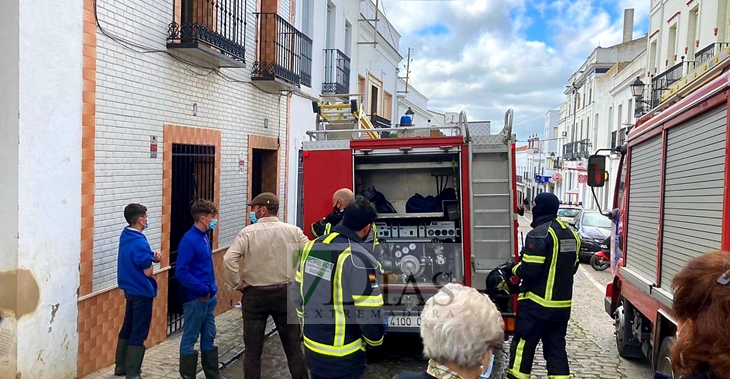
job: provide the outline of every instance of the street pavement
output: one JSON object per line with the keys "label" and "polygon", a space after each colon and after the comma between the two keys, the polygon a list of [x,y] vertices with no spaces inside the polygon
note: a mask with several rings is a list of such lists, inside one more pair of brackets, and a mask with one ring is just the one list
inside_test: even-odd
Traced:
{"label": "street pavement", "polygon": [[[628,361],[619,357],[615,345],[613,320],[605,313],[603,305],[605,286],[612,278],[609,270],[601,272],[594,271],[589,265],[582,264],[575,277],[573,309],[567,337],[567,350],[573,377],[577,379],[653,379],[653,373],[646,363]],[[405,370],[424,371],[427,360],[422,357],[422,346],[418,335],[387,335],[385,350],[378,356],[370,357],[365,379],[390,379]],[[283,349],[277,333],[267,339],[262,358],[262,379],[290,378]],[[502,379],[505,375],[510,341],[505,341],[502,351],[497,353],[492,379]],[[533,368],[533,378],[548,379],[541,348],[538,348]],[[238,360],[233,362],[222,372],[227,379],[243,379],[242,362]],[[529,232],[530,214],[526,213],[525,217],[519,217],[520,231],[525,235]]]}

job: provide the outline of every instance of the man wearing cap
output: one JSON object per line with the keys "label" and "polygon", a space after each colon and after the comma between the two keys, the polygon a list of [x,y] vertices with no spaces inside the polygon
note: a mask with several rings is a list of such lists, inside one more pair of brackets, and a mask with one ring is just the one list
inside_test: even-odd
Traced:
{"label": "man wearing cap", "polygon": [[251,208],[249,215],[252,224],[245,227],[237,236],[225,255],[224,260],[226,269],[225,278],[228,289],[242,292],[243,333],[246,350],[243,362],[245,379],[259,379],[261,375],[261,361],[267,320],[270,314],[276,325],[287,358],[289,369],[292,379],[302,379],[308,376],[300,341],[300,327],[293,303],[288,299],[289,287],[295,276],[295,265],[304,246],[309,240],[299,227],[282,222],[278,219],[279,201],[276,195],[267,191],[258,195],[248,204]]}

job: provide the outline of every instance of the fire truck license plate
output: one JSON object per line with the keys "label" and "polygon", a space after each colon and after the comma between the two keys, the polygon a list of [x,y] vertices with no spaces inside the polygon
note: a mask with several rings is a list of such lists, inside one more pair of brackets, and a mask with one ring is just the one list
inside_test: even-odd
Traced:
{"label": "fire truck license plate", "polygon": [[420,327],[421,323],[421,316],[391,316],[388,320],[388,325],[391,327]]}

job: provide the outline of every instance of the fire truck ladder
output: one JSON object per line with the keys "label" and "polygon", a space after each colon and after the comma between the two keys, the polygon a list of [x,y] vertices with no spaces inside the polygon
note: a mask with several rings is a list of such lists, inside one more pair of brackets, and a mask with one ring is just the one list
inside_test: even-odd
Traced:
{"label": "fire truck ladder", "polygon": [[353,130],[364,129],[371,139],[380,139],[380,134],[374,130],[375,128],[372,124],[361,106],[358,106],[357,99],[351,99],[349,103],[320,103],[316,101],[312,101],[313,110],[321,119],[324,124],[324,130],[343,130],[345,133],[349,131],[351,137]]}

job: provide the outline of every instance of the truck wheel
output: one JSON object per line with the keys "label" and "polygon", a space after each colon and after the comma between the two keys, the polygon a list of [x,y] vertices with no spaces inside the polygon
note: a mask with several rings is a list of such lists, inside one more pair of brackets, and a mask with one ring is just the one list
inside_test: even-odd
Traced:
{"label": "truck wheel", "polygon": [[662,342],[657,360],[657,371],[663,374],[672,378],[675,378],[674,373],[672,368],[672,364],[670,354],[670,350],[672,346],[675,342],[675,337],[665,337]]}
{"label": "truck wheel", "polygon": [[640,342],[635,339],[631,331],[630,323],[632,323],[634,310],[632,306],[624,300],[622,299],[619,306],[616,310],[614,319],[617,350],[620,356],[627,359],[642,360],[646,358],[641,348]]}

